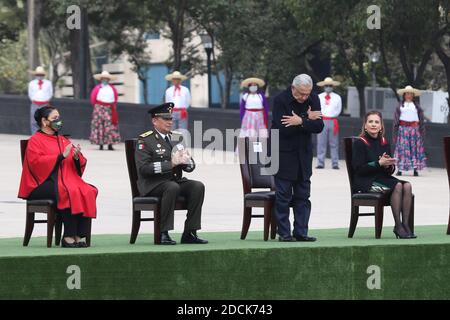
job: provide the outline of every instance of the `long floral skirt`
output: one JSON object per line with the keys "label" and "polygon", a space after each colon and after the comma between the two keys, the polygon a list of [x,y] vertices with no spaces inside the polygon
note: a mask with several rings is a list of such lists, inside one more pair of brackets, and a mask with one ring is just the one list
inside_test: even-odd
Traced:
{"label": "long floral skirt", "polygon": [[421,170],[426,167],[426,157],[424,149],[423,139],[421,135],[418,127],[406,126],[399,126],[397,141],[394,156],[397,160],[397,167],[399,171],[406,171],[414,169]]}
{"label": "long floral skirt", "polygon": [[120,142],[120,136],[117,125],[112,124],[112,111],[110,107],[100,105],[96,104],[93,111],[91,125],[91,129],[90,140],[91,144],[101,145],[106,144],[116,144]]}
{"label": "long floral skirt", "polygon": [[246,111],[243,118],[240,133],[240,137],[255,137],[257,136],[266,138],[268,135],[268,131],[264,121],[264,116],[263,111],[259,112],[251,111]]}

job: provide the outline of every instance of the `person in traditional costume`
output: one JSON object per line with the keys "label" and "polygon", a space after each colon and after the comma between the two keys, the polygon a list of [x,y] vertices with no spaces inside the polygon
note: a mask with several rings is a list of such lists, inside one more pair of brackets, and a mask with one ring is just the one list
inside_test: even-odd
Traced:
{"label": "person in traditional costume", "polygon": [[317,86],[324,88],[324,92],[318,95],[321,103],[322,119],[324,123],[324,128],[322,132],[317,135],[317,164],[316,169],[323,169],[325,166],[325,158],[327,150],[327,146],[329,143],[332,163],[332,169],[339,169],[339,128],[338,117],[342,110],[342,100],[339,94],[333,92],[335,86],[339,86],[340,82],[334,80],[330,77],[326,77],[325,80],[318,82]]}
{"label": "person in traditional costume", "polygon": [[117,89],[109,82],[117,78],[107,71],[104,71],[100,74],[95,74],[94,78],[102,82],[93,88],[91,94],[90,100],[94,109],[92,115],[90,140],[91,144],[99,145],[99,149],[103,151],[103,145],[108,145],[108,150],[114,150],[113,145],[120,143],[120,136],[118,128],[118,117],[117,108],[118,96]]}
{"label": "person in traditional costume", "polygon": [[45,79],[46,73],[42,66],[38,66],[35,70],[29,72],[36,78],[28,83],[28,95],[31,102],[30,111],[30,131],[32,136],[39,128],[34,119],[34,115],[37,109],[41,107],[49,105],[50,101],[53,96],[53,87],[51,81]]}
{"label": "person in traditional costume", "polygon": [[188,113],[187,111],[190,106],[191,100],[191,95],[189,89],[186,87],[180,84],[188,78],[188,77],[182,74],[178,71],[174,71],[173,73],[166,75],[165,80],[172,82],[172,86],[168,87],[165,93],[165,103],[174,103],[173,114],[173,130],[178,129],[188,129]]}
{"label": "person in traditional costume", "polygon": [[403,172],[413,169],[414,176],[418,176],[418,172],[426,167],[426,157],[424,149],[424,138],[425,130],[424,121],[425,119],[423,110],[420,106],[414,99],[420,95],[421,91],[409,85],[404,88],[397,91],[402,98],[402,102],[398,105],[395,111],[393,123],[393,140],[395,144],[395,148],[394,157],[398,159],[397,165],[398,169],[397,175],[401,176]]}
{"label": "person in traditional costume", "polygon": [[61,246],[70,248],[87,247],[86,242],[82,239],[87,236],[89,225],[89,219],[96,218],[96,200],[98,192],[97,188],[83,181],[82,176],[85,170],[87,161],[81,152],[79,145],[75,146],[69,139],[59,133],[62,123],[58,110],[50,105],[37,109],[34,118],[40,129],[29,139],[24,159],[18,198],[30,200],[38,200],[49,199],[55,201],[57,214],[61,216],[64,227],[64,233]]}
{"label": "person in traditional costume", "polygon": [[268,117],[269,107],[267,99],[262,89],[265,85],[264,80],[253,77],[252,78],[248,78],[242,81],[241,86],[242,87],[246,88],[246,92],[242,96],[240,104],[240,112],[241,124],[240,137],[268,137]]}
{"label": "person in traditional costume", "polygon": [[385,131],[381,113],[377,111],[370,111],[365,115],[360,136],[353,144],[352,161],[354,172],[354,193],[360,192],[365,193],[370,192],[386,194],[390,199],[390,203],[395,223],[395,226],[393,231],[397,238],[407,239],[416,238],[416,235],[409,229],[409,222],[411,217],[412,199],[412,187],[410,183],[405,181],[400,180],[392,176],[395,169],[396,159],[391,157],[391,147],[384,135]]}

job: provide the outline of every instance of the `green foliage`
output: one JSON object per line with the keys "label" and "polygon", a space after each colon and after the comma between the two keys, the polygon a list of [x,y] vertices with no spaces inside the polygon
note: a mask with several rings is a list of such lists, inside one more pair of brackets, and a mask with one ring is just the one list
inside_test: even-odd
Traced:
{"label": "green foliage", "polygon": [[25,31],[19,34],[16,42],[11,40],[4,43],[0,48],[0,94],[26,94],[27,92],[28,72],[26,46],[26,38]]}

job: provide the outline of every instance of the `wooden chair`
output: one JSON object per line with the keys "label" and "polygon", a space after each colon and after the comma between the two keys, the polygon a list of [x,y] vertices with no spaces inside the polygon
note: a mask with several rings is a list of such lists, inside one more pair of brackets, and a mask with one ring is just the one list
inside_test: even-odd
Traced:
{"label": "wooden chair", "polygon": [[[445,161],[448,179],[449,185],[450,187],[450,136],[446,136],[445,138],[444,136],[444,147]],[[450,207],[449,209],[449,220],[448,224],[447,235],[450,235]]]}
{"label": "wooden chair", "polygon": [[[137,175],[137,170],[135,160],[135,152],[137,139],[125,140],[125,147],[127,164],[132,194],[132,227],[130,240],[130,244],[134,244],[137,238],[139,232],[141,221],[154,221],[154,244],[161,244],[160,219],[160,197],[140,197],[137,185],[138,176]],[[175,210],[187,210],[186,199],[180,196],[177,200]],[[141,211],[153,211],[153,218],[142,218]]]}
{"label": "wooden chair", "polygon": [[[62,222],[59,216],[60,215],[56,215],[55,204],[53,200],[26,200],[26,225],[23,246],[28,246],[34,227],[35,223],[47,223],[47,248],[52,246],[53,229],[55,229],[55,245],[59,246],[61,240],[62,226]],[[26,149],[28,144],[28,140],[20,140],[21,154],[21,159],[23,163],[25,157]],[[35,220],[35,213],[47,213],[47,220]],[[87,244],[90,245],[90,236],[89,239],[87,237]]]}
{"label": "wooden chair", "polygon": [[[262,146],[267,146],[266,140],[260,139],[244,137],[239,139],[239,143],[240,165],[243,188],[244,207],[243,216],[243,222],[241,234],[241,240],[246,238],[252,218],[264,218],[264,241],[268,241],[269,229],[271,229],[271,239],[275,239],[276,235],[276,219],[272,212],[275,201],[275,188],[273,176],[265,175],[261,175],[260,169],[264,166],[258,160],[257,154],[253,147],[253,143],[262,142]],[[252,207],[264,208],[264,215],[252,214]],[[252,189],[271,189],[267,191],[252,191]],[[264,152],[262,154],[268,154]]]}
{"label": "wooden chair", "polygon": [[[351,197],[351,217],[350,226],[348,234],[349,239],[353,237],[359,217],[362,216],[375,216],[375,236],[377,240],[381,237],[383,221],[384,206],[390,206],[390,198],[381,193],[353,193],[354,173],[352,163],[352,154],[353,140],[358,138],[356,137],[344,137],[345,158],[350,185]],[[414,232],[414,196],[413,194],[411,208],[410,224],[409,226],[412,232]],[[367,206],[374,207],[374,213],[359,213],[359,206]]]}

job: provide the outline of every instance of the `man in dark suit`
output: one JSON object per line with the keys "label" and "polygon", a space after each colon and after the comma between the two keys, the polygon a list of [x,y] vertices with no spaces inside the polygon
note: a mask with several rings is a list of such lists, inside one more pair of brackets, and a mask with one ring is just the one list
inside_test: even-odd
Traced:
{"label": "man in dark suit", "polygon": [[[276,194],[275,211],[279,237],[279,241],[315,241],[316,238],[308,236],[308,225],[311,207],[310,196],[310,178],[312,174],[312,161],[313,157],[312,150],[312,133],[320,133],[324,126],[321,116],[321,111],[320,101],[317,94],[311,92],[313,85],[311,77],[305,74],[301,74],[294,78],[291,87],[276,96],[274,100],[272,129],[279,129],[279,169],[275,176]],[[294,219],[294,228],[291,236],[291,225],[289,219],[289,207],[291,200],[293,201]]]}
{"label": "man in dark suit", "polygon": [[204,244],[208,241],[198,238],[197,233],[201,224],[201,211],[204,198],[205,187],[201,182],[187,179],[182,177],[182,171],[191,172],[195,169],[195,162],[180,142],[183,136],[178,133],[171,132],[173,103],[166,103],[159,106],[154,107],[148,111],[152,116],[154,130],[143,133],[139,136],[135,155],[138,178],[137,184],[141,196],[150,196],[161,197],[161,244],[168,245],[177,244],[169,235],[168,231],[174,229],[174,213],[177,197],[180,195],[186,198],[188,211],[181,243]]}

